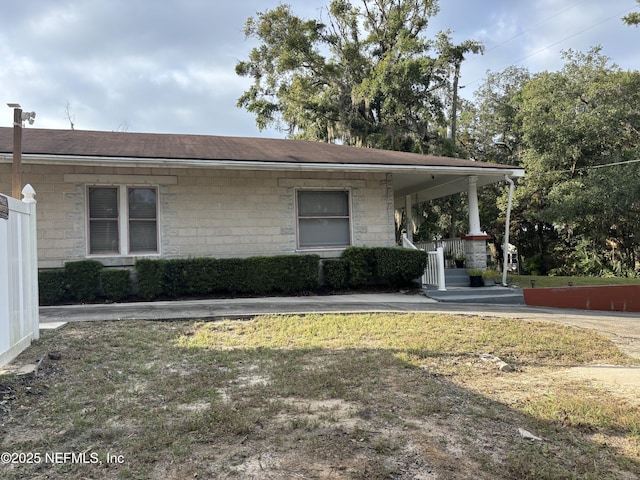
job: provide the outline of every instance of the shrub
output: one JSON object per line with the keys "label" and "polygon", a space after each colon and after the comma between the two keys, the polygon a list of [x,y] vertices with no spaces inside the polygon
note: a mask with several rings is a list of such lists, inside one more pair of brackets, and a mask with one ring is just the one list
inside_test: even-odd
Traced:
{"label": "shrub", "polygon": [[324,260],[323,263],[324,284],[328,287],[334,289],[342,289],[348,286],[348,267],[347,263],[339,259],[332,259],[330,260]]}
{"label": "shrub", "polygon": [[[281,255],[283,256],[220,259],[206,258],[197,258],[173,260],[141,260],[136,263],[138,275],[138,293],[141,298],[150,299],[163,295],[173,298],[187,296],[206,296],[214,293],[233,294],[252,294],[263,295],[276,292],[291,293],[312,290],[318,287],[319,269],[319,257],[315,255]],[[160,265],[154,266],[159,261]]]}
{"label": "shrub", "polygon": [[348,279],[349,285],[356,287],[371,284],[374,278],[375,270],[375,257],[371,248],[361,247],[349,247],[342,252],[341,259],[347,265],[348,273]]}
{"label": "shrub", "polygon": [[61,303],[64,301],[67,295],[68,287],[68,279],[66,269],[54,269],[52,270],[42,270],[38,271],[39,301],[40,305],[53,305]]}
{"label": "shrub", "polygon": [[192,259],[174,259],[170,260],[165,260],[164,262],[162,274],[162,293],[166,296],[173,298],[183,297],[190,293],[189,276],[189,265]]}
{"label": "shrub", "polygon": [[346,265],[348,270],[348,282],[350,286],[357,287],[365,285],[377,285],[388,284],[395,287],[409,285],[415,279],[420,277],[426,268],[427,256],[424,251],[391,247],[378,247],[374,248],[360,247],[351,247],[343,251],[341,259]]}
{"label": "shrub", "polygon": [[247,293],[250,291],[248,274],[246,266],[247,259],[234,258],[216,259],[210,274],[214,287],[214,292],[235,294],[238,293]]}
{"label": "shrub", "polygon": [[152,300],[162,295],[164,280],[164,267],[167,260],[138,259],[135,264],[137,280],[137,292],[139,297],[145,300]]}
{"label": "shrub", "polygon": [[103,293],[108,300],[115,301],[120,301],[127,298],[131,292],[131,275],[129,270],[117,269],[119,270],[102,270],[100,273],[100,280]]}
{"label": "shrub", "polygon": [[74,300],[82,302],[87,302],[95,300],[99,292],[100,282],[100,272],[103,268],[103,264],[94,260],[83,260],[67,263],[64,268],[67,274],[69,285],[69,295]]}
{"label": "shrub", "polygon": [[240,260],[240,265],[236,266],[237,270],[235,274],[236,280],[236,287],[245,293],[263,295],[271,293],[292,293],[312,290],[318,287],[319,281],[319,255],[282,255],[269,257],[253,257]]}
{"label": "shrub", "polygon": [[379,279],[385,280],[392,286],[397,287],[410,285],[415,279],[421,277],[425,271],[427,260],[427,255],[425,251],[399,248],[374,248],[373,252],[375,260],[375,276]]}

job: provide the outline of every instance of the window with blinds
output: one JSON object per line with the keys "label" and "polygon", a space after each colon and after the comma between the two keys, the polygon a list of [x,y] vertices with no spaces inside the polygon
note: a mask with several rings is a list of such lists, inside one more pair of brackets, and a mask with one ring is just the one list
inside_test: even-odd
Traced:
{"label": "window with blinds", "polygon": [[88,249],[90,254],[97,255],[110,255],[144,253],[158,253],[157,191],[155,188],[141,187],[88,187]]}
{"label": "window with blinds", "polygon": [[89,189],[89,254],[115,254],[120,253],[119,234],[119,213],[118,188],[103,188],[93,187]]}
{"label": "window with blinds", "polygon": [[315,191],[299,190],[297,196],[298,248],[316,248],[345,247],[351,245],[351,230],[349,192],[341,190],[327,190]]}

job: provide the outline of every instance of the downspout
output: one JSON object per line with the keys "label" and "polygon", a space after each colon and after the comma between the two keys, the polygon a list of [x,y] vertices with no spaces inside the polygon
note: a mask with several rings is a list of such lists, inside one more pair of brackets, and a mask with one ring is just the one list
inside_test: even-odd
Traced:
{"label": "downspout", "polygon": [[507,285],[507,271],[508,267],[509,247],[510,216],[511,212],[512,205],[512,201],[515,185],[512,179],[507,175],[505,175],[505,180],[510,184],[507,208],[506,217],[505,230],[503,250],[503,264],[502,281],[502,285],[506,287]]}

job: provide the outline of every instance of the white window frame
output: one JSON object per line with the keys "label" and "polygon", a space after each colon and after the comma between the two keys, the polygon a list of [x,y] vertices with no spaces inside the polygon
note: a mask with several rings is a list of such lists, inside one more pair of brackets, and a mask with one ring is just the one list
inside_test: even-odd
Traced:
{"label": "white window frame", "polygon": [[[160,242],[159,190],[158,185],[136,185],[114,184],[96,184],[86,186],[86,246],[87,256],[92,257],[112,257],[135,256],[159,256],[161,247]],[[91,253],[90,222],[90,190],[101,188],[116,189],[117,193],[118,216],[119,252],[115,253],[101,252],[103,253]],[[128,197],[130,189],[143,189],[154,190],[156,194],[156,214],[155,218],[156,226],[156,241],[157,249],[154,251],[141,251],[131,252],[129,241],[129,227],[130,223]]]}
{"label": "white window frame", "polygon": [[[345,187],[306,187],[295,189],[295,211],[296,233],[296,242],[297,250],[304,251],[321,250],[319,251],[332,250],[343,250],[353,245],[353,222],[352,193],[351,188]],[[300,243],[300,224],[299,203],[299,193],[304,192],[337,192],[345,192],[347,195],[348,216],[330,217],[301,217],[304,218],[347,218],[348,222],[349,241],[347,245],[312,246],[302,246]]]}

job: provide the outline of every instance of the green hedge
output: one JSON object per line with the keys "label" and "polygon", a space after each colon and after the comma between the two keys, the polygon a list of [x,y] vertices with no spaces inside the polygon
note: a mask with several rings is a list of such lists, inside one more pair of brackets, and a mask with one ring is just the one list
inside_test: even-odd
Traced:
{"label": "green hedge", "polygon": [[[427,256],[424,251],[390,247],[377,247],[373,248],[361,247],[350,247],[343,252],[340,259],[344,266],[339,267],[329,264],[329,281],[340,283],[340,277],[346,269],[346,283],[352,287],[360,287],[370,285],[388,285],[397,287],[410,285],[414,280],[422,276],[426,268]],[[325,268],[325,278],[327,278],[327,272]]]}
{"label": "green hedge", "polygon": [[122,301],[132,294],[131,281],[131,274],[130,270],[112,269],[103,269],[103,265],[99,262],[91,260],[80,261],[67,263],[64,268],[47,270],[40,270],[38,274],[39,304],[44,306],[60,304],[67,301],[84,302],[89,302],[101,297],[114,301]]}
{"label": "green hedge", "polygon": [[[146,301],[159,298],[206,297],[216,294],[229,295],[245,295],[292,294],[314,291],[319,287],[320,257],[316,255],[281,255],[281,256],[219,259],[209,258],[196,258],[171,260],[157,259],[141,259],[136,262],[137,290],[138,296]],[[325,285],[333,290],[374,285],[406,286],[421,276],[426,266],[426,252],[397,248],[380,248],[350,247],[344,251],[340,259],[332,259],[323,261],[323,276]],[[59,304],[66,300],[90,302],[102,295],[112,301],[124,301],[131,293],[131,274],[129,270],[104,269],[102,263],[92,260],[66,263],[64,269],[44,270],[39,272],[40,305]]]}
{"label": "green hedge", "polygon": [[348,282],[350,286],[358,287],[374,283],[375,269],[375,262],[374,249],[365,247],[349,247],[342,252],[341,259],[347,265],[348,275]]}
{"label": "green hedge", "polygon": [[324,285],[332,289],[336,290],[345,289],[348,285],[348,266],[346,262],[340,259],[323,260]]}
{"label": "green hedge", "polygon": [[127,298],[131,293],[131,274],[129,270],[115,269],[109,270],[105,269],[100,272],[100,282],[105,298],[112,301],[121,301]]}
{"label": "green hedge", "polygon": [[56,305],[64,302],[67,296],[67,292],[69,287],[67,273],[65,269],[54,269],[50,270],[39,270],[38,275],[39,301],[40,305]]}
{"label": "green hedge", "polygon": [[100,271],[104,268],[103,264],[98,261],[92,260],[84,260],[66,263],[64,269],[67,274],[69,288],[68,292],[71,299],[80,302],[89,302],[95,300],[99,294],[100,288]]}
{"label": "green hedge", "polygon": [[427,261],[427,255],[425,251],[399,248],[374,248],[375,270],[376,277],[387,280],[391,286],[405,286],[409,285],[416,279],[422,276],[425,272]]}
{"label": "green hedge", "polygon": [[213,294],[242,294],[263,295],[273,293],[282,293],[289,294],[313,290],[318,287],[319,269],[319,257],[315,255],[285,255],[281,256],[220,259],[199,258],[168,260],[140,260],[136,262],[136,267],[138,282],[138,295],[144,299],[149,300],[159,297],[175,298],[193,296],[207,296]]}
{"label": "green hedge", "polygon": [[166,261],[162,260],[140,259],[136,261],[135,267],[137,276],[137,290],[138,296],[145,300],[150,300],[162,295],[163,289],[163,274]]}

